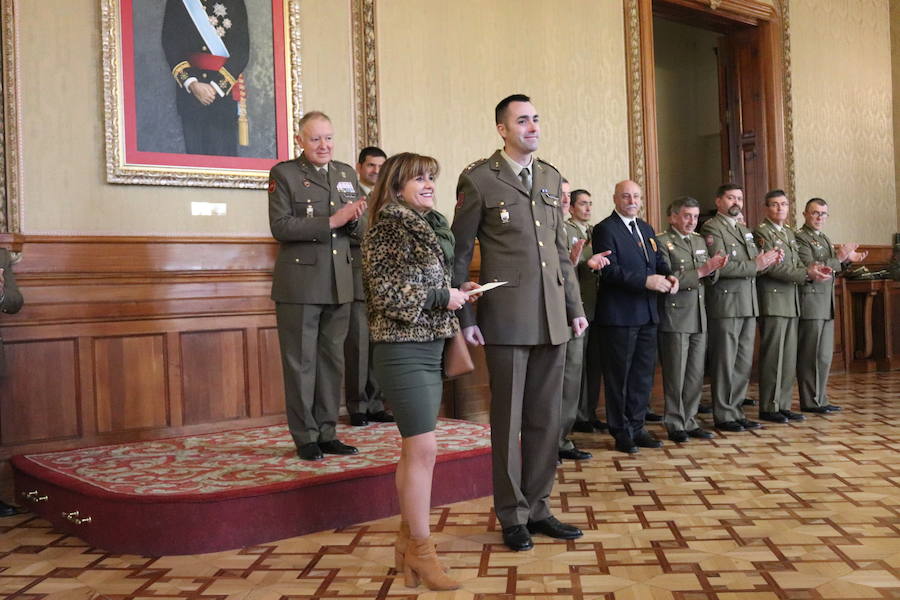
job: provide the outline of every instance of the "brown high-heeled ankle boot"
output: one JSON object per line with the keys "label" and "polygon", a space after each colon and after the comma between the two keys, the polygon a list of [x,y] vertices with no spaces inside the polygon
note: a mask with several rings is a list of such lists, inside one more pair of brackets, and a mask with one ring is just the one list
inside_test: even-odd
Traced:
{"label": "brown high-heeled ankle boot", "polygon": [[413,588],[417,587],[421,579],[430,590],[454,590],[460,588],[459,583],[446,574],[438,559],[433,541],[431,537],[419,539],[410,537],[404,557],[404,573],[406,586]]}
{"label": "brown high-heeled ankle boot", "polygon": [[404,567],[404,556],[406,552],[410,535],[410,531],[408,522],[401,520],[397,538],[395,545],[395,568],[398,573],[402,572]]}

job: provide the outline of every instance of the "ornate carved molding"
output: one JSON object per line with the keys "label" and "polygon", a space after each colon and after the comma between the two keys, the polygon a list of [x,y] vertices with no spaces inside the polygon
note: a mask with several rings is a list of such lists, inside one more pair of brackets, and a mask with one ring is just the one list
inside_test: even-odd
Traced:
{"label": "ornate carved molding", "polygon": [[644,120],[641,57],[641,33],[639,7],[639,0],[624,0],[625,22],[626,59],[629,127],[630,178],[644,188],[645,184],[645,144],[643,124]]}
{"label": "ornate carved molding", "polygon": [[19,118],[19,107],[17,81],[18,74],[17,55],[17,24],[15,0],[0,0],[0,54],[2,58],[0,85],[0,232],[19,232],[21,228],[21,211],[20,200],[21,196]]}
{"label": "ornate carved molding", "polygon": [[352,0],[352,44],[354,76],[356,141],[358,150],[371,145],[380,146],[380,136],[378,108],[378,86],[376,28],[375,0]]}
{"label": "ornate carved molding", "polygon": [[[784,92],[785,155],[786,190],[790,198],[795,199],[795,166],[792,95],[792,73],[790,19],[790,0],[776,0],[782,21],[783,59],[784,77],[783,83]],[[791,216],[795,216],[792,211]]]}

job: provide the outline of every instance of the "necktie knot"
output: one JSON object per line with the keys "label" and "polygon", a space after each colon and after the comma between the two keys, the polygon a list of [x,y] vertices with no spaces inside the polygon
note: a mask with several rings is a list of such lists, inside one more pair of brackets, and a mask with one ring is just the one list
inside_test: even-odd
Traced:
{"label": "necktie knot", "polygon": [[527,191],[531,192],[532,182],[531,175],[529,167],[525,167],[520,170],[519,175],[523,185]]}

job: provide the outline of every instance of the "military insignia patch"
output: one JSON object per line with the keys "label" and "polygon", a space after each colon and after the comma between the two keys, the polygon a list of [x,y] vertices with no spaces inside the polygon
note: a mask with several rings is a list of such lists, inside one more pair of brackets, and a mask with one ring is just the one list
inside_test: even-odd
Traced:
{"label": "military insignia patch", "polygon": [[457,196],[457,202],[455,206],[455,208],[459,208],[463,205],[464,201],[464,193],[460,192]]}
{"label": "military insignia patch", "polygon": [[306,179],[304,179],[303,184],[304,187],[308,187],[307,188],[311,186],[311,184],[310,180]]}
{"label": "military insignia patch", "polygon": [[270,179],[269,181],[268,188],[268,193],[272,193],[275,191],[276,187],[276,183],[274,179]]}
{"label": "military insignia patch", "polygon": [[653,252],[657,252],[657,247],[656,240],[653,238],[649,238],[648,241],[653,251]]}
{"label": "military insignia patch", "polygon": [[707,246],[712,246],[714,242],[713,237],[712,235],[709,235],[705,236],[705,242]]}
{"label": "military insignia patch", "polygon": [[666,244],[667,249],[671,251],[673,251],[674,250],[674,246],[672,242],[671,241],[667,241]]}

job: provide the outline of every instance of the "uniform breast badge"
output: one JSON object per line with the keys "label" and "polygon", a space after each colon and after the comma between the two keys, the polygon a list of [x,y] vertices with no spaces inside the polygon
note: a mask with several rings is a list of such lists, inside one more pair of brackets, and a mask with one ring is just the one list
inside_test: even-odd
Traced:
{"label": "uniform breast badge", "polygon": [[303,184],[304,187],[308,187],[307,188],[311,186],[311,184],[310,180],[306,179],[304,179]]}
{"label": "uniform breast badge", "polygon": [[314,209],[312,205],[308,205],[306,209],[306,218],[310,218],[314,216]]}
{"label": "uniform breast badge", "polygon": [[510,218],[510,216],[509,212],[506,208],[502,208],[499,213],[501,223],[505,224],[509,222]]}

